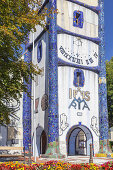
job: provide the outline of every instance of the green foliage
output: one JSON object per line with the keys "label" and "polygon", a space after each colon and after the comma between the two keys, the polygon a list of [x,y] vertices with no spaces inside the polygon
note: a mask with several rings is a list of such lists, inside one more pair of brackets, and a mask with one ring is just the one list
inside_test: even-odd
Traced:
{"label": "green foliage", "polygon": [[108,109],[109,124],[110,128],[111,127],[113,126],[113,58],[112,56],[111,60],[106,62],[106,70],[107,84],[107,95]]}
{"label": "green foliage", "polygon": [[35,31],[35,25],[39,25],[45,28],[46,24],[46,22],[45,17],[50,15],[51,11],[48,12],[47,9],[42,9],[44,10],[40,13],[39,11],[41,4],[40,0],[1,0],[0,5],[0,123],[3,123],[8,124],[9,122],[9,116],[13,111],[5,104],[8,103],[12,100],[14,100],[18,101],[20,98],[23,91],[29,94],[27,90],[27,86],[23,83],[23,78],[28,84],[29,82],[29,77],[33,78],[34,73],[35,74],[39,74],[40,70],[35,66],[31,63],[25,63],[23,59],[21,58],[22,54],[22,49],[21,45],[22,43],[26,43],[29,32],[34,29]]}
{"label": "green foliage", "polygon": [[113,145],[113,141],[109,141],[110,148],[112,149]]}

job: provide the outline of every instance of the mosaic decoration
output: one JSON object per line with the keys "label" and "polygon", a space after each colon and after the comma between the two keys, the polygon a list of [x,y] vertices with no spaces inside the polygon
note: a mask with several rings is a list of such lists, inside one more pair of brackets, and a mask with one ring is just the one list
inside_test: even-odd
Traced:
{"label": "mosaic decoration", "polygon": [[[25,150],[28,150],[29,149],[29,145],[31,142],[31,98],[26,95],[28,94],[24,92],[23,95],[23,145],[25,148]],[[31,63],[32,56],[32,52],[28,51],[27,51],[24,56],[24,61],[29,63],[30,61]],[[29,82],[30,80],[30,84],[26,84],[25,82],[23,83],[27,85],[28,90],[31,95],[31,84],[32,82],[30,78]]]}
{"label": "mosaic decoration", "polygon": [[97,117],[93,116],[91,119],[91,126],[90,126],[97,136],[99,136],[100,135],[99,130],[97,126]]}
{"label": "mosaic decoration", "polygon": [[44,157],[55,158],[59,158],[60,159],[66,157],[60,153],[59,148],[59,142],[57,141],[52,141],[54,142],[50,142],[48,145],[48,148]]}
{"label": "mosaic decoration", "polygon": [[60,115],[60,124],[59,135],[60,137],[63,133],[63,130],[64,132],[69,125],[67,122],[67,117],[64,113]]}
{"label": "mosaic decoration", "polygon": [[[109,154],[111,151],[109,145],[109,140],[107,139],[108,140],[104,139],[106,140],[100,140],[100,148],[99,149],[100,153],[104,153],[108,155],[109,155]],[[107,152],[106,153],[106,151],[107,151]]]}
{"label": "mosaic decoration", "polygon": [[[48,99],[49,97],[48,106],[48,147],[47,151],[45,155],[51,157],[58,157],[58,156],[62,157],[59,150],[59,144],[58,139],[59,135],[58,104],[58,66],[66,66],[73,67],[81,69],[89,70],[94,72],[99,73],[99,88],[100,110],[100,139],[101,143],[100,150],[105,152],[108,145],[107,143],[108,135],[108,119],[107,106],[106,79],[105,59],[104,46],[104,14],[103,7],[104,3],[102,2],[105,0],[99,0],[99,7],[92,7],[78,1],[72,0],[68,0],[71,2],[76,3],[89,9],[95,11],[93,12],[99,13],[99,37],[95,38],[89,37],[68,31],[58,26],[57,26],[56,22],[57,14],[53,13],[52,12],[49,27],[49,61],[48,65],[49,69],[48,78],[49,89],[48,90],[49,94]],[[100,54],[99,53],[100,58],[100,61],[99,66],[93,67],[85,66],[81,66],[77,64],[66,62],[60,59],[58,59],[57,52],[57,33],[60,34],[64,33],[70,35],[78,37],[89,40],[99,45],[100,43],[100,50],[99,48]],[[23,95],[23,146],[25,146],[25,149],[28,150],[28,144],[31,143],[31,100],[27,95],[25,92]],[[90,110],[90,109],[87,103],[90,99],[90,93],[87,93],[87,96],[84,96],[85,92],[81,94],[81,96],[77,98],[73,97],[68,99],[72,99],[72,101],[69,107],[74,107],[75,109],[77,108],[82,110],[86,109]],[[63,132],[68,127],[67,118],[65,114],[61,114],[63,115],[60,118],[60,128]],[[87,128],[92,138],[92,144],[93,142],[93,137],[91,132],[86,126],[80,125],[82,124],[80,121],[78,125],[74,126],[68,131],[67,136],[67,143],[66,143],[68,146],[68,138],[70,133],[73,129],[78,127],[82,129],[82,127],[83,127]],[[32,56],[32,54],[29,49],[25,54],[24,58],[26,62],[31,62]],[[39,63],[41,61],[42,49],[41,41],[38,45],[39,50],[37,51],[38,53],[37,58]],[[56,0],[49,0],[49,8],[54,10],[55,8],[56,10]],[[96,119],[92,118],[91,123],[91,127],[94,131],[97,127],[97,124]],[[45,96],[42,100],[41,104],[42,110],[46,110],[46,103],[48,102],[42,102],[45,101]],[[35,40],[35,44],[40,38],[45,32],[44,30]],[[28,49],[32,48],[32,44],[33,43],[25,45]],[[28,90],[31,94],[31,84],[28,84]],[[97,54],[95,54],[95,57],[97,57]],[[75,91],[73,95],[76,95]],[[32,83],[31,81],[30,79],[30,83]],[[81,113],[81,110],[80,112],[77,113]],[[101,7],[101,12],[100,10]],[[80,105],[83,104],[82,106]]]}
{"label": "mosaic decoration", "polygon": [[48,107],[48,97],[45,93],[42,97],[41,101],[41,105],[42,111],[45,111]]}
{"label": "mosaic decoration", "polygon": [[99,84],[103,84],[102,83],[106,84],[106,78],[104,77],[99,77]]}
{"label": "mosaic decoration", "polygon": [[81,11],[74,11],[73,16],[73,26],[81,28],[83,28],[83,12]]}
{"label": "mosaic decoration", "polygon": [[75,87],[83,87],[84,85],[84,80],[85,82],[84,78],[85,80],[84,75],[84,74],[82,70],[78,69],[77,68],[74,72],[74,79],[73,83]]}
{"label": "mosaic decoration", "polygon": [[[56,13],[52,13],[51,16],[52,19],[50,20],[49,31],[49,75],[48,79],[49,83],[49,105],[48,112],[49,110],[48,121],[48,143],[53,142],[57,140],[59,135],[59,131],[58,126],[59,128],[58,121],[58,66],[57,49],[57,32],[56,21],[57,15]],[[50,0],[49,5],[50,5],[49,8],[55,10],[56,10],[56,0]]]}
{"label": "mosaic decoration", "polygon": [[100,116],[99,114],[100,119],[99,126],[100,124],[99,130],[100,128],[100,152],[106,152],[106,154],[109,149],[107,144],[108,136],[108,118],[107,101],[107,97],[106,80],[105,82],[106,78],[106,73],[105,56],[105,48],[104,31],[104,0],[99,0],[99,4],[101,9],[99,15],[99,37],[101,38],[101,42],[99,48],[99,53],[100,59],[99,63],[100,67],[99,80],[99,110]]}
{"label": "mosaic decoration", "polygon": [[[58,65],[57,48],[57,31],[56,22],[57,14],[53,13],[52,12],[51,17],[52,19],[50,20],[49,31],[49,74],[48,78],[49,88],[49,102],[48,113],[49,111],[48,118],[48,147],[45,156],[51,158],[49,157],[56,158],[62,158],[65,156],[61,154],[59,148],[59,144],[58,140],[59,134],[59,128],[58,111]],[[50,0],[49,3],[49,8],[55,10],[56,10],[56,0]]]}
{"label": "mosaic decoration", "polygon": [[101,8],[101,10],[99,14],[99,37],[101,38],[101,42],[99,48],[100,58],[100,62],[99,60],[100,67],[99,80],[100,80],[102,81],[99,81],[99,101],[100,111],[99,109],[100,113],[100,140],[104,140],[106,139],[107,141],[108,137],[108,119],[107,102],[107,95],[106,82],[102,80],[107,80],[106,79],[106,74],[105,57],[105,46],[104,41],[105,43],[104,38],[104,0],[99,0],[99,4]]}

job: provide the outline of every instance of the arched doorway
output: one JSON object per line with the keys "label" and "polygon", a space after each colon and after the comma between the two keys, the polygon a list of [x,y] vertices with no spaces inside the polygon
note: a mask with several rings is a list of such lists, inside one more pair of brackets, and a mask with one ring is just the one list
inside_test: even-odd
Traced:
{"label": "arched doorway", "polygon": [[41,135],[40,138],[40,154],[45,154],[47,146],[47,139],[45,131],[43,130]]}
{"label": "arched doorway", "polygon": [[90,143],[94,144],[93,143],[93,140],[92,135],[90,131],[87,127],[82,125],[77,125],[79,126],[73,126],[69,131],[67,135],[67,152],[69,156],[80,155],[90,155]]}
{"label": "arched doorway", "polygon": [[80,130],[77,135],[75,139],[75,154],[78,155],[86,155],[86,137],[85,133],[81,130]]}

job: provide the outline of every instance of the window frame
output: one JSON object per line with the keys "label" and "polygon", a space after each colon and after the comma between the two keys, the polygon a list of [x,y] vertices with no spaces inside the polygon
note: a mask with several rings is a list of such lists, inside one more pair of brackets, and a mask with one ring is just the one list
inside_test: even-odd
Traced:
{"label": "window frame", "polygon": [[[84,20],[83,17],[83,13],[84,12],[80,11],[75,10],[73,13],[73,26],[76,27],[83,28],[83,24]],[[76,19],[77,14],[80,14],[80,16]],[[78,23],[77,24],[77,22],[78,22]]]}
{"label": "window frame", "polygon": [[[85,80],[84,75],[84,74],[83,70],[79,69],[75,69],[74,72],[74,78],[73,83],[75,87],[83,87],[84,85]],[[79,84],[78,81],[77,74],[79,74]]]}

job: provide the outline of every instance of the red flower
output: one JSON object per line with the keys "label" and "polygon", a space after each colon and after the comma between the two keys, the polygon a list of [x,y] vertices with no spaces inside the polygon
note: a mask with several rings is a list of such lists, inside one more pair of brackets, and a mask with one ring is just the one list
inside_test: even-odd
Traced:
{"label": "red flower", "polygon": [[81,170],[82,166],[79,164],[73,164],[72,166],[71,164],[71,169],[74,170]]}

